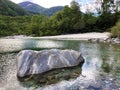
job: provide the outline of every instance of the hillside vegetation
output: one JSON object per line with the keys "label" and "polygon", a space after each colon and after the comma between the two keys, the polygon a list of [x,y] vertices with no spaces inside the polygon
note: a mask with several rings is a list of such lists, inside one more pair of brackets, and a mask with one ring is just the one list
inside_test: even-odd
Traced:
{"label": "hillside vegetation", "polygon": [[116,37],[120,38],[120,21],[119,21],[115,24],[116,25],[112,27],[111,30],[111,35],[112,33],[111,37]]}
{"label": "hillside vegetation", "polygon": [[28,15],[28,12],[26,11],[16,4],[8,0],[0,0],[0,15],[13,16],[17,16],[18,15],[23,16],[24,15]]}
{"label": "hillside vegetation", "polygon": [[63,8],[63,6],[57,6],[49,8],[45,8],[37,4],[31,3],[33,2],[26,1],[24,2],[17,4],[26,10],[31,13],[42,14],[49,16],[51,16],[58,11],[62,10]]}
{"label": "hillside vegetation", "polygon": [[25,2],[19,3],[18,5],[24,9],[30,12],[39,13],[41,13],[47,9],[43,7],[28,1]]}

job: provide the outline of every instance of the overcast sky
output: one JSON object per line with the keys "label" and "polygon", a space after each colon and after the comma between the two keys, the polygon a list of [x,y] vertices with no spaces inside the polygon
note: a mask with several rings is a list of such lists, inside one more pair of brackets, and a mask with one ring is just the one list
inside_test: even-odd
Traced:
{"label": "overcast sky", "polygon": [[47,8],[55,6],[62,6],[69,5],[72,0],[10,0],[16,3],[24,2],[25,1],[29,1],[40,5]]}

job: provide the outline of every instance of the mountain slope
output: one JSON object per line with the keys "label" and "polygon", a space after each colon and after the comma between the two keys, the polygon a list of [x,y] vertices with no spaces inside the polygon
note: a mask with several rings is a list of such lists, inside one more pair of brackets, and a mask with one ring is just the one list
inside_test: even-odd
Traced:
{"label": "mountain slope", "polygon": [[53,15],[54,13],[58,11],[63,9],[63,6],[58,6],[49,8],[45,8],[37,4],[35,4],[31,2],[26,1],[26,2],[19,3],[18,5],[20,6],[31,13],[36,13],[43,14],[49,16]]}
{"label": "mountain slope", "polygon": [[8,0],[0,0],[0,15],[14,16],[21,15],[19,16],[28,15],[28,12],[26,11],[16,4]]}
{"label": "mountain slope", "polygon": [[18,3],[20,4],[17,4],[26,10],[30,12],[37,13],[41,13],[45,10],[47,9],[43,7],[38,5],[31,2],[25,1],[27,2]]}
{"label": "mountain slope", "polygon": [[63,6],[54,6],[56,7],[52,7],[48,9],[47,9],[43,12],[44,14],[50,16],[57,12],[58,11],[62,10],[63,8]]}

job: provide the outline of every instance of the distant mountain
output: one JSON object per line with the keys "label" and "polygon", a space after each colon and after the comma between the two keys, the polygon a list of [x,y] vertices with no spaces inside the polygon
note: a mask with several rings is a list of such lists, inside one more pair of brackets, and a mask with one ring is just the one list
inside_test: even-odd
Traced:
{"label": "distant mountain", "polygon": [[53,7],[46,9],[43,13],[46,15],[50,16],[57,12],[58,11],[62,10],[63,8],[63,6],[56,6],[54,7]]}
{"label": "distant mountain", "polygon": [[49,8],[45,8],[37,4],[30,2],[26,1],[26,2],[19,3],[18,5],[20,6],[31,13],[34,13],[32,14],[36,13],[37,15],[37,13],[42,14],[49,16],[53,15],[54,13],[63,9],[63,6],[58,6]]}
{"label": "distant mountain", "polygon": [[38,5],[31,2],[26,1],[26,2],[19,3],[18,5],[25,9],[26,10],[30,12],[37,13],[41,13],[45,11],[47,9],[43,7]]}
{"label": "distant mountain", "polygon": [[14,16],[20,15],[21,16],[25,15],[29,15],[27,11],[26,11],[22,8],[16,4],[8,0],[0,0],[0,15]]}

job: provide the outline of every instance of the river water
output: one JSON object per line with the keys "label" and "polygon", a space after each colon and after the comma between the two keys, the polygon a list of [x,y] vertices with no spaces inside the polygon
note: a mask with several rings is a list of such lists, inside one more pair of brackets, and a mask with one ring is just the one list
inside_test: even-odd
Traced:
{"label": "river water", "polygon": [[[25,38],[27,39],[0,39],[0,90],[46,90],[120,90],[120,45],[113,45],[101,43],[91,43],[86,41],[72,40],[47,40],[35,38],[29,39]],[[70,80],[63,79],[55,83],[46,85],[40,86],[40,84],[34,85],[36,84],[31,82],[26,84],[24,81],[21,85],[21,81],[18,80],[16,76],[17,72],[17,62],[16,57],[18,52],[22,50],[29,49],[35,50],[50,49],[54,49],[52,48],[63,49],[72,49],[81,52],[85,60],[84,64],[76,70],[78,70],[81,72],[78,77],[69,79]],[[71,69],[71,75],[73,69]],[[67,70],[66,73],[68,73]],[[58,72],[61,73],[63,72]]]}

